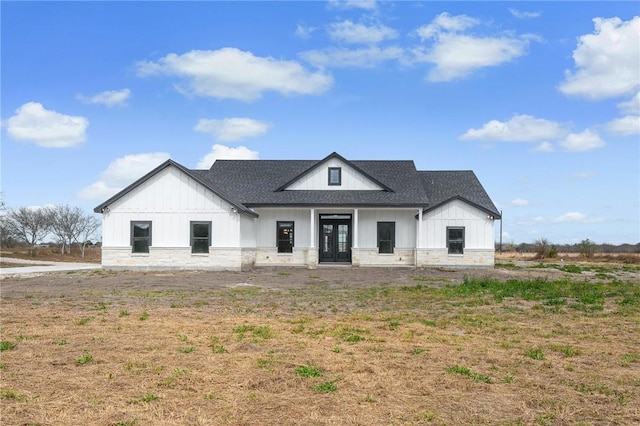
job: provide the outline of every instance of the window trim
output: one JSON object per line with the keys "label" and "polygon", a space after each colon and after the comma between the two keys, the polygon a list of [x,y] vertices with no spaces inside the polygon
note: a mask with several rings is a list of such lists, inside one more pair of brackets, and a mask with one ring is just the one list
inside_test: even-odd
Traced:
{"label": "window trim", "polygon": [[[393,254],[395,250],[396,242],[395,244],[396,225],[396,221],[377,221],[377,238],[376,238],[378,249],[378,254]],[[385,251],[381,251],[381,240],[380,235],[381,227],[385,226],[391,226],[391,251],[389,252]]]}
{"label": "window trim", "polygon": [[[211,245],[212,235],[212,221],[190,221],[190,245],[192,254],[207,254],[211,251],[209,249]],[[208,232],[206,250],[205,252],[194,252],[194,243],[196,238],[203,241],[204,237],[194,237],[194,225],[208,225]]]}
{"label": "window trim", "polygon": [[[328,170],[328,185],[331,186],[341,186],[341,167],[329,167]],[[332,179],[332,172],[335,172],[333,171],[337,171],[337,182],[333,182]]]}
{"label": "window trim", "polygon": [[[466,239],[465,238],[465,227],[463,226],[448,226],[446,229],[446,242],[447,250],[449,255],[462,255],[464,254],[465,244]],[[454,252],[452,252],[451,243],[452,242],[449,234],[450,230],[461,230],[462,232],[462,236],[461,240],[462,246],[461,251],[460,253]]]}
{"label": "window trim", "polygon": [[[295,246],[295,221],[288,220],[290,221],[276,221],[276,246],[278,254],[292,254]],[[290,236],[288,240],[282,239],[280,237],[280,230],[286,227],[290,227],[292,236]],[[290,250],[285,252],[285,248],[280,245],[280,241],[290,243]]]}
{"label": "window trim", "polygon": [[[130,237],[131,253],[138,254],[148,254],[152,245],[152,221],[131,220],[130,223]],[[134,228],[137,224],[148,224],[149,228],[149,233],[148,237],[134,237]],[[135,246],[134,241],[146,240],[148,239],[147,250],[145,251],[135,251]]]}

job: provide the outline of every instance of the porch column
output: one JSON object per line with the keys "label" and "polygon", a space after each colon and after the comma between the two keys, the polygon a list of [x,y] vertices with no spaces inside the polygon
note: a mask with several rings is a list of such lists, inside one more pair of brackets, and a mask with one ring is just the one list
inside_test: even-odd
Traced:
{"label": "porch column", "polygon": [[316,269],[318,262],[318,251],[316,246],[315,231],[316,226],[315,223],[315,209],[311,207],[310,212],[310,228],[309,230],[310,234],[309,236],[310,240],[307,256],[307,267],[310,269]]}
{"label": "porch column", "polygon": [[352,248],[358,248],[358,230],[359,226],[358,211],[360,211],[356,208],[354,209],[353,224],[353,241]]}
{"label": "porch column", "polygon": [[421,207],[418,211],[418,224],[417,229],[416,244],[416,248],[422,248],[421,239],[422,230],[423,218],[423,210]]}
{"label": "porch column", "polygon": [[422,244],[421,239],[423,220],[423,209],[419,207],[418,214],[418,223],[416,228],[417,230],[416,241],[416,245],[414,258],[415,266],[418,267],[423,266],[423,262],[419,259],[421,252]]}

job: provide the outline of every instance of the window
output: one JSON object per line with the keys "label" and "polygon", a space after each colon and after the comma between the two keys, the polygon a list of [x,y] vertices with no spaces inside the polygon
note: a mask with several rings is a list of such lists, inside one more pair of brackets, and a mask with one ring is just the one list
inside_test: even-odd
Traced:
{"label": "window", "polygon": [[465,227],[447,227],[447,245],[449,254],[463,254],[464,246],[464,235]]}
{"label": "window", "polygon": [[377,222],[377,239],[378,243],[379,253],[387,253],[392,254],[394,250],[395,244],[395,222]]}
{"label": "window", "polygon": [[192,221],[190,224],[191,243],[192,253],[209,253],[209,248],[211,244],[211,222],[200,222]]}
{"label": "window", "polygon": [[278,253],[292,253],[294,244],[294,222],[277,221],[277,243]]}
{"label": "window", "polygon": [[132,253],[149,253],[149,248],[152,243],[151,237],[152,233],[151,234],[152,225],[151,221],[131,221],[131,239]]}
{"label": "window", "polygon": [[329,167],[328,172],[328,185],[333,186],[337,186],[341,185],[341,168],[339,167]]}

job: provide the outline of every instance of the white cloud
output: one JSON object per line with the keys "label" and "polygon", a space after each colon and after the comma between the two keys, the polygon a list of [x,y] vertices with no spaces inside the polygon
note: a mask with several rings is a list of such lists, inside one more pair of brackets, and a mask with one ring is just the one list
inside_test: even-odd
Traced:
{"label": "white cloud", "polygon": [[[539,119],[529,115],[518,115],[505,122],[501,122],[497,120],[492,120],[488,122],[480,129],[469,129],[458,139],[465,140],[506,141],[521,142],[528,142],[539,141],[547,139],[557,139],[567,135],[568,131],[565,125],[552,121],[543,119]],[[548,150],[550,144],[543,144],[543,149]]]}
{"label": "white cloud", "polygon": [[543,141],[531,151],[536,152],[554,152],[555,150],[553,144],[547,141]]}
{"label": "white cloud", "polygon": [[607,131],[613,134],[622,135],[636,135],[640,134],[640,116],[636,115],[629,115],[612,120],[606,126]]}
{"label": "white cloud", "polygon": [[589,129],[587,129],[580,133],[571,133],[563,140],[558,143],[567,151],[576,152],[588,151],[605,146],[605,142],[600,137],[597,132],[595,132]]}
{"label": "white cloud", "polygon": [[215,139],[223,141],[235,141],[257,136],[265,133],[273,126],[269,123],[246,118],[235,118],[215,119],[200,119],[194,129],[199,132],[210,133]]}
{"label": "white cloud", "polygon": [[640,91],[638,91],[633,98],[628,101],[623,102],[616,104],[622,114],[636,115],[640,115]]}
{"label": "white cloud", "polygon": [[112,196],[171,157],[166,153],[158,152],[160,153],[151,153],[133,154],[118,158],[110,163],[106,170],[101,173],[98,180],[92,184],[82,189],[78,192],[78,196],[85,199],[98,200],[105,200]]}
{"label": "white cloud", "polygon": [[515,18],[522,19],[536,18],[542,15],[540,12],[536,12],[520,11],[517,9],[513,8],[509,8],[509,11]]}
{"label": "white cloud", "polygon": [[298,37],[304,39],[308,39],[311,35],[316,29],[315,27],[305,26],[299,24],[296,26],[295,35]]}
{"label": "white cloud", "polygon": [[331,8],[338,9],[360,9],[369,11],[373,11],[377,10],[377,4],[376,0],[329,0],[327,5]]}
{"label": "white cloud", "polygon": [[422,41],[436,37],[443,32],[460,32],[477,25],[481,22],[474,18],[464,15],[452,16],[445,12],[435,17],[430,24],[422,26],[417,29],[417,33],[420,37]]}
{"label": "white cloud", "polygon": [[521,207],[528,206],[529,204],[528,200],[520,198],[516,198],[511,201],[511,205]]}
{"label": "white cloud", "polygon": [[126,89],[106,91],[102,92],[90,97],[85,96],[81,94],[77,96],[78,99],[86,103],[91,104],[102,104],[108,107],[121,106],[126,105],[128,99],[130,98],[131,92],[128,88],[124,88]]}
{"label": "white cloud", "polygon": [[173,53],[167,55],[156,62],[141,61],[136,64],[139,76],[168,75],[184,78],[182,84],[177,85],[176,89],[183,94],[224,99],[235,99],[248,102],[258,100],[265,91],[274,91],[284,95],[316,95],[327,91],[333,84],[333,78],[321,71],[313,72],[308,71],[297,62],[293,61],[278,60],[270,57],[257,57],[251,53],[232,48],[225,48],[213,51],[194,50],[181,55]]}
{"label": "white cloud", "polygon": [[573,173],[571,176],[576,179],[586,179],[595,176],[595,172],[575,172],[577,173]]}
{"label": "white cloud", "polygon": [[35,102],[28,102],[19,107],[13,116],[6,120],[4,124],[10,137],[17,140],[32,142],[42,147],[55,148],[64,148],[77,146],[86,140],[86,130],[89,125],[88,119],[84,117],[67,115],[45,109],[42,104]]}
{"label": "white cloud", "polygon": [[258,159],[258,152],[249,150],[249,149],[243,146],[232,148],[224,145],[214,144],[212,148],[211,152],[207,154],[202,158],[201,158],[196,167],[198,169],[209,169],[216,160],[220,159],[247,160]]}
{"label": "white cloud", "polygon": [[329,48],[322,50],[314,50],[303,52],[300,55],[303,59],[316,66],[321,67],[349,67],[368,68],[373,67],[383,62],[401,58],[403,54],[403,49],[396,47],[389,47],[383,48],[373,46],[359,49],[351,49]]}
{"label": "white cloud", "polygon": [[552,219],[553,222],[560,223],[593,223],[602,222],[602,218],[590,217],[582,213],[578,212],[568,212],[564,214]]}
{"label": "white cloud", "polygon": [[426,62],[436,65],[428,72],[427,79],[434,82],[449,81],[466,77],[478,69],[499,65],[525,54],[532,39],[537,39],[537,36],[527,35],[518,37],[508,34],[492,37],[475,36],[462,33],[466,30],[480,24],[479,20],[464,15],[452,16],[447,13],[441,13],[429,24],[418,28],[417,33],[422,41],[433,41],[429,49],[420,48],[412,50],[415,56],[414,62]]}
{"label": "white cloud", "polygon": [[328,28],[328,34],[334,41],[357,44],[375,44],[390,39],[395,39],[398,35],[397,31],[389,27],[379,24],[367,26],[368,25],[354,23],[348,20],[331,24]]}
{"label": "white cloud", "polygon": [[618,17],[606,19],[597,17],[593,19],[595,30],[593,34],[589,34],[579,37],[577,47],[572,54],[577,68],[576,72],[566,71],[566,80],[558,87],[565,95],[574,95],[594,99],[614,97],[635,93],[640,86],[640,50],[638,46],[638,36],[640,32],[640,15],[628,21],[623,21]]}

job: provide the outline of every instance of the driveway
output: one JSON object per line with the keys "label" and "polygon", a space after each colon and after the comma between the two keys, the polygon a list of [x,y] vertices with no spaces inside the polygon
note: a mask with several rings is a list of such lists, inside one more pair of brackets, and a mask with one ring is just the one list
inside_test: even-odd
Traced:
{"label": "driveway", "polygon": [[16,275],[24,275],[45,273],[52,272],[61,272],[81,270],[96,270],[102,268],[101,264],[89,263],[54,262],[50,261],[44,261],[10,258],[0,258],[0,262],[4,262],[14,264],[23,264],[27,266],[16,267],[0,268],[0,276],[4,277]]}

